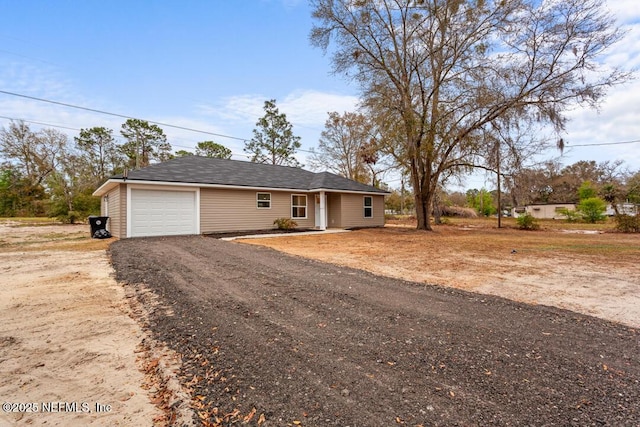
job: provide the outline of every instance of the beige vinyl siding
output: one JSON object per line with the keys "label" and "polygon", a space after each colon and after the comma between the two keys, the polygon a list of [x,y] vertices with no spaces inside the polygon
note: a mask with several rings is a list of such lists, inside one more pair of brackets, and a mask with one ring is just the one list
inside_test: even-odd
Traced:
{"label": "beige vinyl siding", "polygon": [[374,220],[375,226],[379,226],[383,227],[385,224],[385,218],[384,214],[385,210],[385,200],[383,195],[378,196],[373,196],[373,218],[370,218],[370,220]]}
{"label": "beige vinyl siding", "polygon": [[341,209],[341,194],[337,193],[327,193],[328,217],[328,222],[327,227],[332,228],[342,228],[341,220],[342,222]]}
{"label": "beige vinyl siding", "polygon": [[120,237],[122,238],[127,236],[127,222],[126,218],[127,212],[127,189],[126,185],[122,184],[118,187],[120,187],[120,206],[119,211],[120,223],[119,227],[121,232]]}
{"label": "beige vinyl siding", "polygon": [[121,184],[116,187],[107,194],[108,200],[108,205],[105,206],[104,196],[101,203],[102,207],[101,211],[103,215],[107,214],[109,217],[107,224],[107,228],[114,237],[122,238],[126,237],[126,186]]}
{"label": "beige vinyl siding", "polygon": [[373,217],[369,218],[364,217],[364,196],[361,194],[341,194],[341,228],[366,227],[373,227],[384,226],[384,196],[372,195],[373,209]]}
{"label": "beige vinyl siding", "polygon": [[[260,191],[260,193],[266,192],[271,193],[271,209],[257,208],[257,190],[230,190],[201,188],[200,199],[201,233],[269,229],[274,227],[273,223],[276,218],[291,218],[291,192],[271,191]],[[313,199],[307,194],[307,219],[295,219],[299,227],[306,228],[312,228],[315,224]]]}

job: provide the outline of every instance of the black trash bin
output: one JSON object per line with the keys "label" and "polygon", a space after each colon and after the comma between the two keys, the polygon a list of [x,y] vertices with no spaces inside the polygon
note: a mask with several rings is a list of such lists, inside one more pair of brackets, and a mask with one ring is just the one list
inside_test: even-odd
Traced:
{"label": "black trash bin", "polygon": [[91,231],[91,236],[94,238],[106,238],[111,237],[110,233],[106,229],[107,222],[110,217],[104,216],[89,216],[89,220]]}

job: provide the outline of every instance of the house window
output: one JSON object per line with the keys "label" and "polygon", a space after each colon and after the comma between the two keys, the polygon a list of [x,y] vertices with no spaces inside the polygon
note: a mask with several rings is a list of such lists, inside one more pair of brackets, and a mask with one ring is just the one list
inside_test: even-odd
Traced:
{"label": "house window", "polygon": [[271,207],[271,193],[257,193],[257,208],[260,209],[270,209]]}
{"label": "house window", "polygon": [[372,218],[373,216],[373,201],[372,196],[365,196],[364,199],[364,217],[367,218]]}
{"label": "house window", "polygon": [[307,195],[292,195],[292,218],[297,219],[307,219]]}

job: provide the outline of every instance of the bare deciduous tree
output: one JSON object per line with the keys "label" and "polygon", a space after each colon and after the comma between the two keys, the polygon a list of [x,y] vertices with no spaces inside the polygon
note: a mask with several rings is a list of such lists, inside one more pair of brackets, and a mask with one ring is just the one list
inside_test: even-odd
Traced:
{"label": "bare deciduous tree", "polygon": [[325,128],[321,134],[317,151],[315,150],[311,157],[311,163],[312,167],[329,171],[353,180],[365,183],[371,183],[371,177],[365,163],[365,159],[362,154],[372,136],[373,130],[372,123],[368,121],[364,115],[358,113],[346,112],[341,115],[336,112],[330,112],[325,123]]}
{"label": "bare deciduous tree", "polygon": [[630,75],[618,69],[608,69],[597,62],[600,55],[623,36],[600,0],[553,0],[541,2],[536,0],[312,0],[313,15],[317,23],[311,34],[311,43],[326,50],[334,42],[333,61],[334,70],[351,77],[360,83],[364,102],[373,116],[390,131],[387,150],[410,172],[419,229],[430,229],[430,209],[442,173],[466,164],[479,153],[484,142],[483,133],[493,122],[503,119],[503,126],[514,125],[523,120],[550,123],[556,131],[562,131],[566,122],[564,111],[574,105],[596,106],[608,87],[626,81]]}
{"label": "bare deciduous tree", "polygon": [[0,128],[0,155],[16,166],[26,178],[30,181],[32,186],[38,186],[43,185],[46,178],[55,170],[64,154],[64,150],[67,143],[67,136],[54,129],[44,129],[37,133],[32,131],[29,126],[23,121],[16,122],[12,121],[8,129]]}

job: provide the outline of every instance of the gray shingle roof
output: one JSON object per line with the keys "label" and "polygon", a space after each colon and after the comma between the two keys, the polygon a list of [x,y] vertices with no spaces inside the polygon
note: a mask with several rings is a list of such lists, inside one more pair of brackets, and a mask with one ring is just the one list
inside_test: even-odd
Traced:
{"label": "gray shingle roof", "polygon": [[[275,188],[304,190],[309,191],[317,189],[337,190],[361,192],[369,192],[385,194],[387,192],[378,188],[351,180],[328,172],[315,173],[298,168],[233,160],[220,159],[196,156],[185,156],[149,166],[138,170],[128,171],[127,180],[132,181],[151,181],[202,184],[209,184],[259,188]],[[120,174],[110,177],[114,179],[122,179],[124,175]]]}

